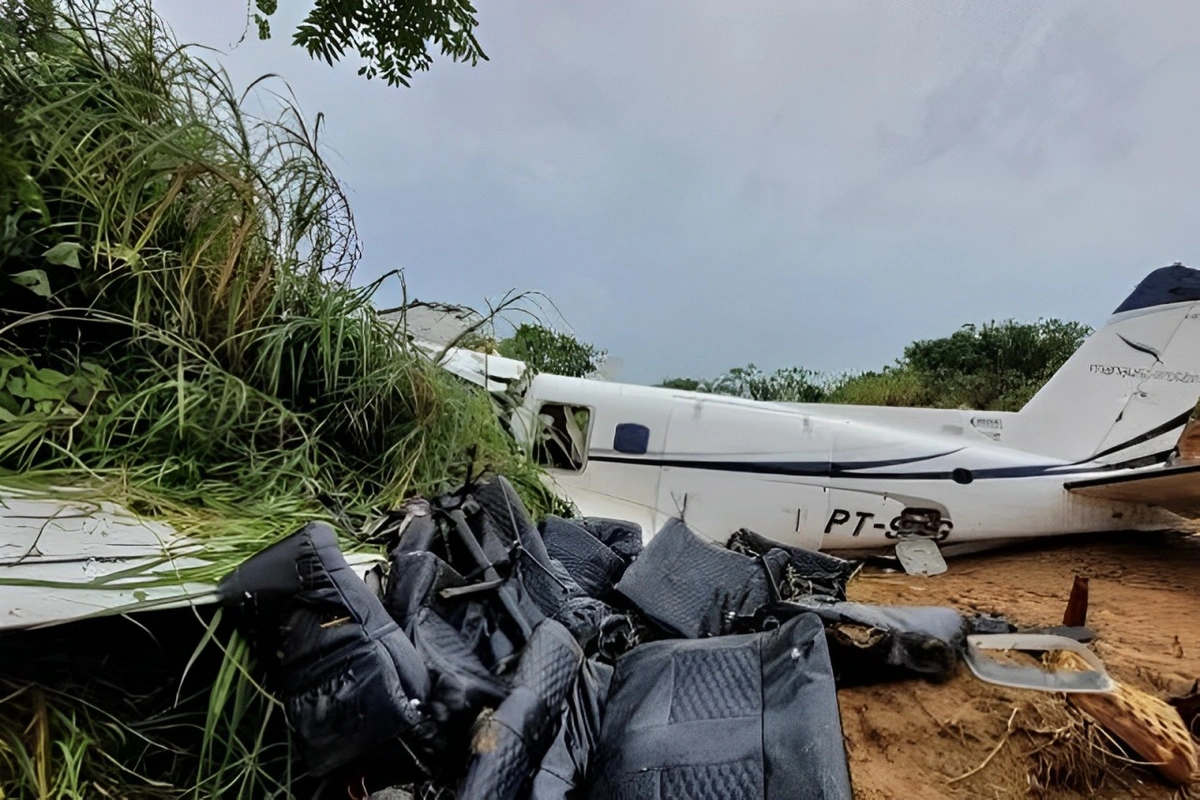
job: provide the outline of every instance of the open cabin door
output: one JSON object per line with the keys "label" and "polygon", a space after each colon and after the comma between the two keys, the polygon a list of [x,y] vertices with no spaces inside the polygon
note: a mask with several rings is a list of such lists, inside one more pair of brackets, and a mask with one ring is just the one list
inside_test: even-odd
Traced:
{"label": "open cabin door", "polygon": [[734,531],[744,527],[785,544],[819,550],[827,517],[827,480],[833,437],[826,426],[815,424],[805,415],[784,410],[733,403],[719,399],[678,397],[672,407],[665,446],[669,456],[663,467],[658,490],[656,529],[672,516],[682,517],[696,532],[723,544]]}
{"label": "open cabin door", "polygon": [[525,437],[533,458],[545,468],[550,483],[573,501],[583,515],[624,519],[641,525],[647,539],[656,532],[656,499],[671,407],[669,402],[649,402],[626,394],[623,386],[558,379],[553,376],[538,376],[519,415],[523,425],[534,433]]}

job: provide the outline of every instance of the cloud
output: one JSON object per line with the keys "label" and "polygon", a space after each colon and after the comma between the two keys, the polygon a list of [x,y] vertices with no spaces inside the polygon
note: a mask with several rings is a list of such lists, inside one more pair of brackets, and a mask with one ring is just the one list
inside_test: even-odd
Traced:
{"label": "cloud", "polygon": [[[365,245],[362,281],[403,266],[411,291],[424,298],[474,304],[514,287],[547,291],[577,332],[621,358],[621,378],[645,382],[670,374],[710,374],[751,360],[766,368],[797,363],[822,369],[869,368],[888,362],[913,338],[943,334],[970,320],[1059,316],[1099,323],[1146,271],[1175,260],[1199,262],[1194,233],[1200,161],[1191,138],[1200,114],[1191,99],[1200,53],[1190,40],[1200,7],[1183,0],[1141,7],[1114,0],[996,3],[854,1],[656,4],[619,0],[606,4],[484,4],[478,33],[491,60],[474,68],[439,61],[408,90],[359,79],[352,62],[330,69],[287,46],[286,16],[269,43],[246,40],[224,59],[241,82],[269,70],[286,75],[309,115],[327,114],[326,139],[350,188]],[[223,47],[241,34],[245,4],[234,0],[164,2],[159,6],[183,37]]]}

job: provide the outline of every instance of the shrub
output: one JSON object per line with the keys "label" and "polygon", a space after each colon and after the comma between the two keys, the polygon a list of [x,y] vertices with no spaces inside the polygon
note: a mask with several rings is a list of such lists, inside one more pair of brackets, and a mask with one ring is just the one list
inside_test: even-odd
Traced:
{"label": "shrub", "polygon": [[1016,411],[1057,371],[1091,333],[1091,328],[1080,323],[1049,319],[1027,324],[1011,320],[964,326],[948,337],[914,342],[906,347],[901,364],[922,378],[931,387],[941,406]]}
{"label": "shrub", "polygon": [[801,367],[783,368],[768,376],[753,364],[731,370],[716,379],[669,378],[659,385],[664,387],[784,402],[827,402],[866,405],[959,408],[1018,411],[1091,334],[1091,328],[1080,323],[1054,319],[1022,324],[1012,320],[965,326],[947,337],[912,342],[893,366],[856,375],[830,377]]}
{"label": "shrub", "polygon": [[827,402],[860,405],[926,407],[936,407],[938,398],[926,380],[911,370],[903,368],[885,368],[878,372],[869,372],[841,378],[834,383],[827,397]]}
{"label": "shrub", "polygon": [[535,371],[574,377],[584,377],[594,374],[603,362],[606,353],[592,345],[581,341],[570,334],[557,332],[544,326],[524,323],[517,328],[512,336],[500,341],[497,348],[500,355],[522,361]]}

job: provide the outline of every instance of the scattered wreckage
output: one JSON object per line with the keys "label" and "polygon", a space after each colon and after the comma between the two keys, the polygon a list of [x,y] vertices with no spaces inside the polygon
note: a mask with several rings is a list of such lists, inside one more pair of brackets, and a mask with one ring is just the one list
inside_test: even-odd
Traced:
{"label": "scattered wreckage", "polygon": [[[499,476],[431,501],[413,501],[375,531],[392,542],[388,566],[359,576],[341,555],[333,527],[315,522],[250,559],[221,582],[216,594],[233,608],[268,663],[269,684],[282,703],[312,773],[334,797],[404,797],[437,788],[460,798],[852,798],[836,692],[838,685],[914,677],[945,679],[963,659],[985,679],[1060,692],[1112,694],[1113,684],[1089,652],[1085,672],[1044,672],[1021,681],[1019,668],[988,672],[983,647],[1087,652],[1070,638],[1036,632],[1018,633],[1002,619],[938,607],[874,606],[846,601],[846,584],[861,564],[776,543],[742,528],[722,547],[675,518],[645,544],[638,525],[608,518],[548,519],[535,526],[508,481]],[[1195,749],[1183,753],[1184,763],[1195,767]]]}
{"label": "scattered wreckage", "polygon": [[[1112,679],[1082,642],[1092,638],[1076,600],[1062,628],[1018,631],[1003,619],[943,607],[870,605],[846,600],[846,585],[865,562],[781,544],[743,527],[718,544],[675,517],[647,541],[639,524],[607,518],[548,518],[535,526],[507,480],[497,476],[430,501],[414,500],[372,529],[371,540],[387,543],[388,558],[341,553],[335,528],[316,521],[249,559],[217,584],[162,581],[162,575],[207,563],[200,548],[168,527],[138,519],[114,506],[10,496],[6,500],[3,629],[48,627],[98,617],[209,603],[230,606],[267,667],[267,685],[280,701],[306,762],[297,779],[314,784],[317,797],[475,797],[544,798],[675,797],[851,797],[851,791],[836,688],[906,678],[944,679],[965,664],[978,678],[1002,685],[1059,693],[1126,743],[1171,783],[1188,783],[1196,771],[1195,745],[1174,708]],[[1047,654],[1015,665],[1010,656],[1023,649]],[[42,579],[28,582],[8,577],[32,570]]]}
{"label": "scattered wreckage", "polygon": [[[446,368],[489,389],[515,437],[546,467],[550,482],[581,510],[582,518],[533,522],[503,476],[431,500],[411,502],[373,534],[391,539],[388,558],[341,554],[333,527],[315,522],[249,560],[218,584],[169,579],[209,563],[201,546],[165,525],[136,518],[114,505],[7,493],[0,516],[0,583],[6,600],[0,632],[210,602],[233,607],[260,654],[312,775],[334,796],[391,798],[435,786],[465,798],[851,797],[836,691],[838,685],[951,674],[962,661],[982,681],[1064,694],[1177,784],[1196,773],[1196,747],[1173,709],[1112,679],[1085,646],[1086,628],[1017,631],[1004,620],[938,607],[873,606],[846,601],[846,585],[868,552],[890,547],[908,572],[935,573],[945,568],[941,553],[1060,533],[1174,527],[1164,512],[1199,508],[1192,417],[1200,375],[1200,272],[1177,265],[1153,272],[1021,413],[1013,414],[772,404],[548,375],[532,376],[521,363],[450,348],[438,356]],[[1001,664],[988,656],[996,650],[1050,652],[1040,660]]]}

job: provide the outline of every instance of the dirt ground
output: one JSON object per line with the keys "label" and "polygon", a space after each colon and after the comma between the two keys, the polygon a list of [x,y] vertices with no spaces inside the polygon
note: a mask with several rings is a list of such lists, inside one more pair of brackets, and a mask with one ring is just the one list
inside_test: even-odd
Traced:
{"label": "dirt ground", "polygon": [[[839,697],[855,796],[866,800],[1023,797],[1200,798],[1197,786],[1184,793],[1159,784],[1153,773],[1095,749],[1099,732],[1068,712],[1061,695],[1007,689],[982,683],[962,664],[956,675],[944,684],[918,680],[840,690]],[[1019,626],[1060,624],[1075,575],[1090,578],[1088,624],[1100,637],[1092,646],[1114,678],[1164,698],[1186,692],[1200,675],[1200,535],[1129,535],[1069,540],[950,559],[947,574],[920,578],[868,568],[853,579],[848,592],[851,600],[880,603],[955,606],[964,612],[996,612]],[[990,758],[985,767],[962,779]]]}

